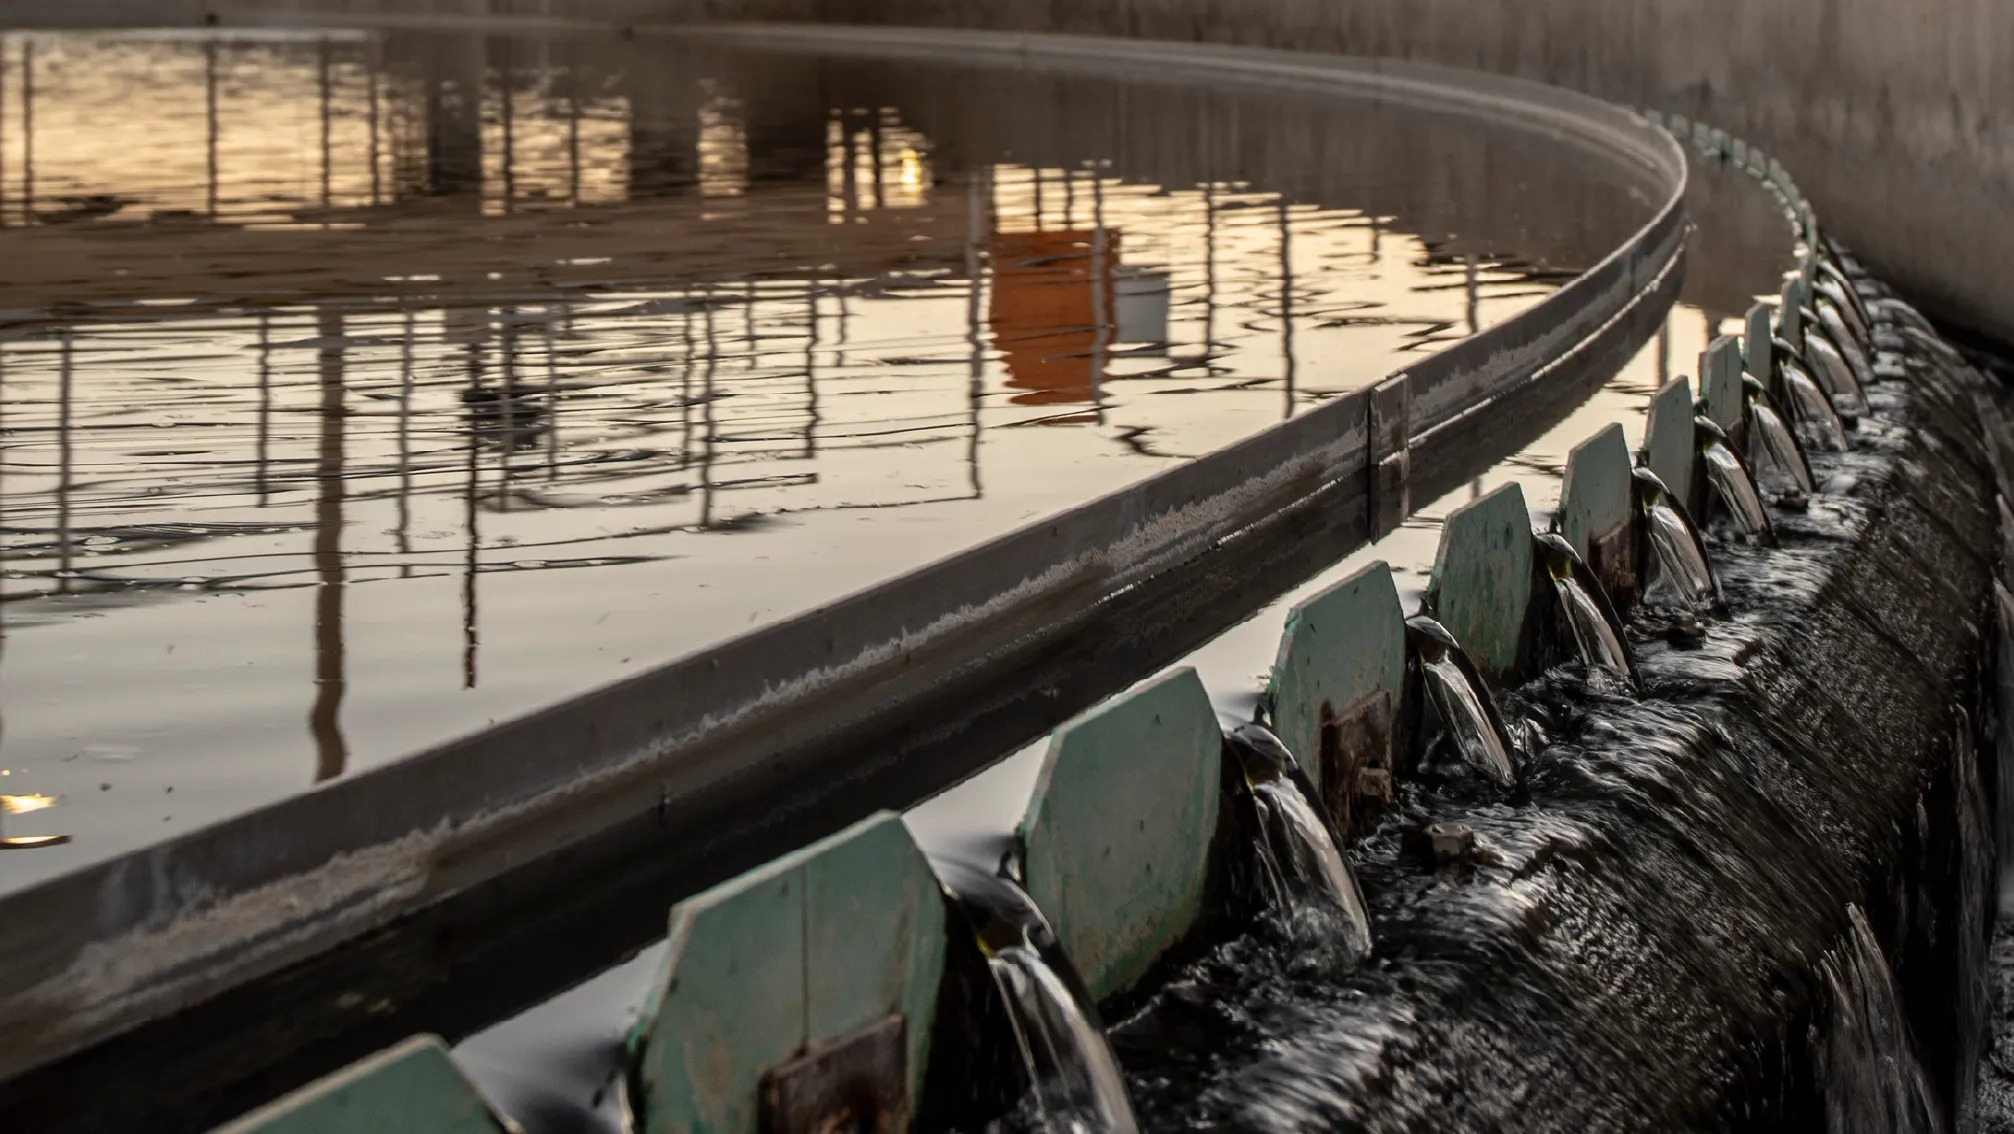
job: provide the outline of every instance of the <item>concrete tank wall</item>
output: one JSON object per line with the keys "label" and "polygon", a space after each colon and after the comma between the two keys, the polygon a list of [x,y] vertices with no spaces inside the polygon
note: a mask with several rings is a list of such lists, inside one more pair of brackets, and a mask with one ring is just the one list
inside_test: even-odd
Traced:
{"label": "concrete tank wall", "polygon": [[2014,103],[2014,7],[2005,0],[999,0],[156,0],[77,0],[53,10],[44,0],[0,0],[0,27],[45,23],[297,19],[330,13],[353,19],[410,19],[427,12],[457,18],[560,18],[647,24],[701,20],[816,20],[1099,33],[1419,58],[1510,73],[1700,118],[1760,144],[1783,160],[1831,225],[1889,279],[1934,313],[2005,339],[2014,339],[2014,227],[2001,219],[2014,194],[2014,115],[1994,112]]}
{"label": "concrete tank wall", "polygon": [[2004,338],[2014,337],[2014,225],[2005,221],[2014,187],[2014,5],[2000,0],[1309,0],[666,0],[679,17],[733,18],[773,12],[785,18],[982,26],[1205,40],[1426,59],[1511,73],[1707,120],[1762,146],[1785,163],[1830,224],[1893,281],[1940,314]]}
{"label": "concrete tank wall", "polygon": [[974,25],[1207,40],[1426,59],[1516,74],[1704,119],[1760,144],[1788,166],[1830,224],[1900,286],[1943,315],[2003,337],[2014,337],[2014,227],[2003,219],[2014,192],[2014,72],[2014,4],[1996,0],[1345,0],[754,0],[673,0],[683,16],[733,16],[773,6],[789,17],[812,13],[826,19]]}

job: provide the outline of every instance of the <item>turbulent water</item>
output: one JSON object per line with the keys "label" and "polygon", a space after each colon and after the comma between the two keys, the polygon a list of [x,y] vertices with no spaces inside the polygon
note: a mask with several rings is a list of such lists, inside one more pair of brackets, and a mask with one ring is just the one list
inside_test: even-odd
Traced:
{"label": "turbulent water", "polygon": [[1826,1128],[1836,1134],[1933,1134],[1948,1128],[1907,1029],[1897,990],[1886,959],[1860,908],[1851,907],[1851,929],[1842,945],[1827,955],[1822,964],[1831,1002],[1824,1027],[1816,1041],[1817,1069],[1823,1084]]}
{"label": "turbulent water", "polygon": [[[1716,1130],[1943,1131],[1966,1110],[1988,1002],[1981,980],[1992,862],[1985,787],[1964,703],[1975,693],[1990,572],[1991,498],[1968,404],[1977,377],[1918,356],[1909,386],[1877,386],[1854,453],[1812,457],[1818,491],[1805,511],[1778,514],[1779,549],[1708,537],[1730,614],[1679,646],[1635,626],[1642,696],[1575,668],[1554,670],[1498,699],[1536,737],[1511,795],[1476,779],[1409,776],[1370,835],[1347,849],[1367,902],[1377,953],[1365,965],[1342,965],[1267,920],[1224,936],[1168,972],[1112,1030],[1143,1130]],[[1451,856],[1423,845],[1427,828],[1467,830],[1470,849]],[[1690,548],[1683,526],[1665,525],[1668,549]]]}

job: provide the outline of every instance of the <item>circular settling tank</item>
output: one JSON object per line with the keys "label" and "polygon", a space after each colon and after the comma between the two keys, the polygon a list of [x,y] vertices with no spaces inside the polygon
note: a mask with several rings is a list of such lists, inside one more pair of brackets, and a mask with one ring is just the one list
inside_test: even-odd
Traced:
{"label": "circular settling tank", "polygon": [[1538,131],[1346,92],[1193,85],[1171,71],[1100,78],[1005,55],[939,63],[610,36],[236,31],[208,34],[37,32],[0,37],[7,96],[0,118],[0,291],[1,785],[6,836],[68,836],[3,861],[0,887],[23,887],[644,672],[1171,468],[1377,380],[1533,305],[1629,239],[1659,208],[1625,172]]}

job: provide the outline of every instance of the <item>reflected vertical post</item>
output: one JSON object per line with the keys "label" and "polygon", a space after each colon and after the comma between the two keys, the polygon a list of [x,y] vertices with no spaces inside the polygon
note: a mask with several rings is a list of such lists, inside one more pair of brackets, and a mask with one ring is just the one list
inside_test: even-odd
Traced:
{"label": "reflected vertical post", "polygon": [[1281,302],[1280,307],[1284,401],[1283,418],[1292,417],[1295,407],[1297,370],[1293,339],[1294,325],[1293,299],[1294,277],[1291,252],[1292,248],[1291,212],[1288,199],[1283,193],[1277,200],[1279,236]]}
{"label": "reflected vertical post", "polygon": [[345,494],[344,320],[341,311],[324,304],[318,312],[317,354],[320,395],[320,439],[317,463],[317,503],[313,553],[318,585],[315,607],[315,696],[308,723],[317,748],[316,783],[343,775],[347,761],[347,748],[340,722],[340,710],[346,687],[344,628],[345,571],[343,562],[342,535]]}
{"label": "reflected vertical post", "polygon": [[325,212],[332,207],[332,103],[333,99],[332,46],[330,39],[324,38],[318,41],[318,77],[320,133],[320,206]]}
{"label": "reflected vertical post", "polygon": [[400,390],[396,440],[399,466],[399,485],[397,511],[396,540],[401,559],[401,577],[411,577],[414,569],[410,561],[411,547],[410,533],[412,485],[411,443],[414,383],[414,352],[416,328],[416,314],[409,301],[401,301],[403,313],[400,364]]}
{"label": "reflected vertical post", "polygon": [[381,118],[379,87],[381,56],[378,39],[373,38],[364,65],[366,81],[368,131],[368,158],[370,182],[370,205],[374,208],[382,204],[382,188],[381,167],[382,163]]}
{"label": "reflected vertical post", "polygon": [[847,280],[842,277],[838,282],[836,293],[836,318],[835,322],[836,340],[834,355],[834,364],[843,370],[847,365],[847,352],[846,348],[849,344],[849,288]]}
{"label": "reflected vertical post", "polygon": [[871,162],[873,205],[877,212],[885,207],[883,138],[882,125],[883,112],[878,109],[873,111],[869,124],[869,144],[871,152]]}
{"label": "reflected vertical post", "polygon": [[[569,183],[569,203],[576,206],[580,203],[581,195],[580,132],[582,111],[579,93],[579,66],[571,63],[567,69],[567,105],[568,121],[567,152]],[[632,106],[630,114],[635,115],[636,111]]]}
{"label": "reflected vertical post", "polygon": [[219,152],[220,124],[218,98],[219,43],[213,36],[204,42],[205,75],[206,214],[214,222],[219,214]]}
{"label": "reflected vertical post", "polygon": [[816,451],[817,432],[821,422],[818,388],[816,377],[816,355],[820,333],[820,275],[815,270],[809,276],[806,287],[807,331],[804,358],[807,405],[807,421],[805,430],[803,454],[807,459],[815,457]]}
{"label": "reflected vertical post", "polygon": [[559,476],[558,451],[558,421],[560,405],[557,351],[555,336],[555,326],[565,310],[563,303],[548,304],[543,322],[543,345],[547,368],[545,397],[547,418],[545,437],[547,477],[548,482],[556,482]]}
{"label": "reflected vertical post", "polygon": [[73,411],[73,352],[72,329],[66,324],[59,333],[57,445],[58,449],[57,520],[58,552],[58,593],[68,593],[71,589],[73,554],[71,500],[73,485],[72,415]]}
{"label": "reflected vertical post", "polygon": [[[465,511],[465,560],[464,564],[462,625],[464,642],[462,664],[464,689],[475,689],[478,679],[478,604],[477,581],[480,540],[478,517],[479,513],[480,471],[479,461],[480,427],[471,413],[467,418],[467,457],[464,495]],[[477,395],[482,390],[483,336],[480,330],[468,343],[468,394]],[[472,405],[477,398],[470,398],[468,404]]]}
{"label": "reflected vertical post", "polygon": [[1216,245],[1217,211],[1215,204],[1215,182],[1207,182],[1203,185],[1204,225],[1204,284],[1203,347],[1202,364],[1205,378],[1212,373],[1215,350],[1214,335],[1214,319],[1217,302]]}
{"label": "reflected vertical post", "polygon": [[502,196],[502,209],[506,214],[514,210],[516,180],[514,140],[515,129],[514,114],[514,83],[513,52],[508,40],[499,45],[498,52],[501,56],[498,71]]}
{"label": "reflected vertical post", "polygon": [[1464,270],[1465,320],[1469,335],[1475,335],[1480,330],[1479,311],[1478,255],[1471,251],[1465,257]]}
{"label": "reflected vertical post", "polygon": [[760,368],[760,356],[757,329],[757,284],[754,276],[744,276],[744,346],[746,357],[746,369],[752,374]]}
{"label": "reflected vertical post", "polygon": [[271,385],[271,365],[270,312],[262,311],[258,319],[257,354],[257,372],[258,406],[255,437],[255,486],[260,507],[266,506],[269,500],[269,465],[270,421],[272,404]]}
{"label": "reflected vertical post", "polygon": [[695,358],[696,340],[692,326],[693,293],[689,290],[682,295],[681,329],[683,353],[683,364],[681,370],[681,399],[680,469],[690,468],[692,462],[692,410],[694,405],[693,382],[696,365]]}
{"label": "reflected vertical post", "polygon": [[858,210],[859,200],[859,188],[857,182],[857,167],[856,136],[850,110],[843,110],[841,114],[842,151],[841,156],[842,216],[850,223]]}
{"label": "reflected vertical post", "polygon": [[[1091,180],[1093,200],[1092,241],[1090,262],[1093,333],[1090,366],[1090,376],[1096,421],[1100,425],[1105,424],[1106,407],[1103,387],[1113,319],[1111,282],[1115,273],[1103,215],[1102,173],[1093,167]],[[1066,170],[1066,187],[1071,183]]]}
{"label": "reflected vertical post", "polygon": [[984,383],[984,360],[983,289],[985,285],[981,243],[989,237],[991,229],[992,166],[982,164],[968,179],[967,235],[965,253],[969,287],[967,317],[970,353],[969,372],[970,434],[968,453],[969,478],[975,498],[983,495],[980,464]]}
{"label": "reflected vertical post", "polygon": [[495,437],[499,454],[499,478],[496,493],[497,508],[500,513],[510,511],[510,482],[512,475],[512,457],[519,436],[521,404],[520,384],[517,375],[517,358],[518,308],[514,305],[505,305],[499,309],[500,329],[500,362],[502,370],[502,387],[496,402],[498,416]]}
{"label": "reflected vertical post", "polygon": [[23,153],[22,190],[22,211],[23,223],[32,223],[35,192],[34,135],[34,65],[35,41],[31,38],[24,38],[22,56],[22,112]]}
{"label": "reflected vertical post", "polygon": [[7,183],[6,141],[7,137],[6,116],[8,102],[6,92],[8,76],[7,55],[8,36],[0,35],[0,228],[4,228],[8,222],[6,213]]}
{"label": "reflected vertical post", "polygon": [[718,358],[718,343],[710,286],[702,292],[705,357],[704,362],[702,397],[702,428],[700,469],[701,509],[700,526],[703,531],[711,528],[714,490],[712,471],[715,454],[714,392]]}

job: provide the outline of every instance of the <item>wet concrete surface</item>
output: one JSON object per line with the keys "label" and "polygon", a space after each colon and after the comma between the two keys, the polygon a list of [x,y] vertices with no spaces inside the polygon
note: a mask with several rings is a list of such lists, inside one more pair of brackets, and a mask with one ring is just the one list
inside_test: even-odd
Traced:
{"label": "wet concrete surface", "polygon": [[21,885],[615,681],[1211,450],[1525,308],[1613,248],[1650,210],[1625,191],[1523,139],[1419,111],[1131,82],[755,55],[601,36],[225,33],[7,34],[8,100],[0,112],[0,251],[15,268],[1,288],[0,624],[0,766],[10,790],[55,804],[7,821],[10,835],[64,834],[69,843],[10,858],[0,884]]}

